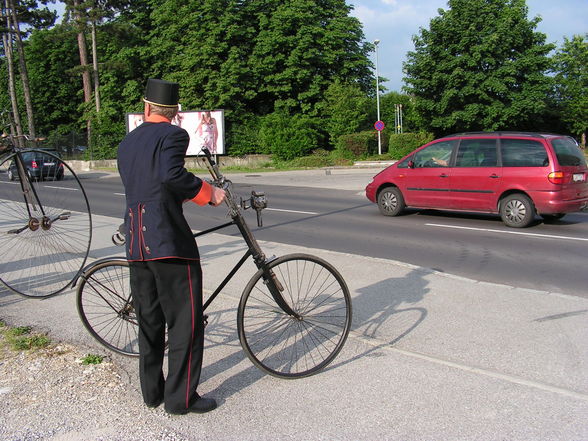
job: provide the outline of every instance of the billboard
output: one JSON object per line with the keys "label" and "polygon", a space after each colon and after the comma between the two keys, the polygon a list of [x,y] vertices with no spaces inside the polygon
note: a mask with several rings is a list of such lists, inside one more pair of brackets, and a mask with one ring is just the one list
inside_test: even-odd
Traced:
{"label": "billboard", "polygon": [[[224,110],[203,110],[201,111],[180,111],[171,122],[173,124],[183,128],[189,133],[190,141],[186,155],[191,156],[199,155],[203,147],[207,147],[212,154],[221,155],[226,153],[224,141]],[[143,123],[144,119],[143,113],[129,113],[126,120],[127,132],[130,132]]]}

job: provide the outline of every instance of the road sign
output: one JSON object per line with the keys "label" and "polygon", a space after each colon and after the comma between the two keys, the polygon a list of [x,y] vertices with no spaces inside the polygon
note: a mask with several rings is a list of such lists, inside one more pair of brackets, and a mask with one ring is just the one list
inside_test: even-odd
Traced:
{"label": "road sign", "polygon": [[385,126],[384,122],[380,120],[379,120],[375,122],[374,127],[377,131],[381,131],[384,130]]}

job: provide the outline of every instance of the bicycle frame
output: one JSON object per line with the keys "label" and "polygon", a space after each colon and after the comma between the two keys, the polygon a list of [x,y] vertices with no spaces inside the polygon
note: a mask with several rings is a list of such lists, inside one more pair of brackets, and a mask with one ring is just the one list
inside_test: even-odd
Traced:
{"label": "bicycle frame", "polygon": [[[26,170],[22,156],[22,152],[27,150],[18,147],[11,141],[9,141],[8,150],[5,155],[15,154],[14,158],[20,185],[23,197],[29,217],[29,223],[21,229],[13,230],[9,231],[10,234],[18,234],[27,227],[34,231],[40,226],[44,229],[49,229],[54,221],[69,213],[64,213],[53,220],[47,217],[42,203],[35,189],[31,184],[29,175]],[[33,216],[32,211],[37,211],[40,210],[42,218],[40,220]]]}
{"label": "bicycle frame", "polygon": [[[285,313],[298,319],[300,318],[299,314],[294,311],[287,303],[281,294],[284,290],[280,283],[271,269],[267,269],[267,264],[274,259],[267,259],[253,235],[241,213],[240,208],[236,202],[232,193],[230,182],[222,175],[209,150],[205,148],[202,150],[204,154],[203,161],[210,173],[216,186],[225,190],[226,196],[225,201],[229,208],[229,214],[233,221],[196,234],[196,237],[233,225],[237,226],[248,247],[248,251],[245,254],[238,262],[204,305],[203,308],[205,310],[243,264],[249,256],[252,256],[257,268],[264,271],[264,280],[272,296],[278,305]],[[252,202],[251,206],[254,206],[258,215],[258,224],[261,224],[260,212],[268,204]]]}

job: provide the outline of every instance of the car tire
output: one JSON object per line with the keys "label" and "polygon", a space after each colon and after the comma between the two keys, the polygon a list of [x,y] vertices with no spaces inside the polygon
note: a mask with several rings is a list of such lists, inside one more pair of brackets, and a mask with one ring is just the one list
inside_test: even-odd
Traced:
{"label": "car tire", "polygon": [[554,214],[541,214],[541,216],[544,220],[546,223],[558,221],[564,217],[566,213],[558,213]]}
{"label": "car tire", "polygon": [[500,215],[505,225],[515,228],[524,228],[530,225],[533,221],[535,217],[536,211],[533,203],[529,197],[520,193],[518,193],[509,195],[502,200],[500,204]]}
{"label": "car tire", "polygon": [[9,169],[7,173],[8,175],[8,177],[10,181],[14,181],[15,180],[15,176],[13,172]]}
{"label": "car tire", "polygon": [[382,215],[389,216],[396,216],[400,214],[405,208],[405,204],[403,196],[400,190],[396,187],[387,187],[379,192],[377,201],[379,209]]}

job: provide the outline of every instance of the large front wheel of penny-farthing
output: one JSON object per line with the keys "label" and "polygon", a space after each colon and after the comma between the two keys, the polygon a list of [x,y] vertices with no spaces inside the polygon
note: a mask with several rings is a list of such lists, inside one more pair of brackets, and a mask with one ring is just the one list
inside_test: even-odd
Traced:
{"label": "large front wheel of penny-farthing", "polygon": [[[238,331],[241,344],[248,357],[257,367],[274,376],[285,378],[300,378],[315,374],[328,365],[342,349],[350,330],[352,311],[350,295],[344,279],[331,264],[319,258],[304,254],[292,254],[275,259],[254,275],[243,292],[238,311]],[[276,300],[276,286],[279,293]]]}
{"label": "large front wheel of penny-farthing", "polygon": [[92,230],[89,202],[79,179],[70,167],[58,157],[44,150],[23,150],[0,159],[0,282],[16,293],[30,297],[47,297],[61,292],[70,286],[73,279],[79,274],[85,263],[89,252]]}
{"label": "large front wheel of penny-farthing", "polygon": [[80,277],[80,283],[77,290],[77,306],[79,315],[82,322],[91,335],[104,346],[109,349],[124,355],[139,356],[138,331],[138,325],[130,289],[130,273],[128,261],[121,259],[112,259],[106,261],[98,262],[84,271]]}

